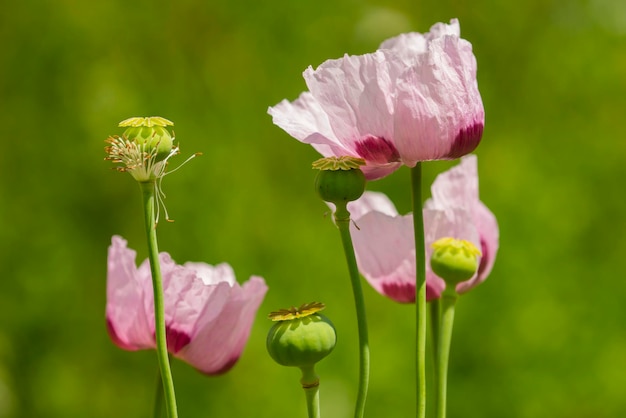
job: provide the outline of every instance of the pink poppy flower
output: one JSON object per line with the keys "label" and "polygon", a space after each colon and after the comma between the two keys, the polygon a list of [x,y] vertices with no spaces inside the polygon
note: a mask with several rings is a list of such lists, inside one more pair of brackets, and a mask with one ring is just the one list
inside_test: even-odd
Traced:
{"label": "pink poppy flower", "polygon": [[476,80],[476,62],[470,42],[460,38],[460,26],[454,18],[449,25],[438,23],[427,34],[409,33],[385,41],[376,52],[326,61],[315,70],[311,67],[305,70],[304,77],[309,90],[292,102],[284,100],[268,110],[273,122],[299,141],[310,144],[324,156],[349,156],[363,158],[367,164],[361,168],[369,180],[384,177],[403,165],[413,167],[420,161],[458,158],[474,150],[482,137],[484,122],[484,111]]}
{"label": "pink poppy flower", "polygon": [[[399,215],[392,202],[383,193],[367,192],[358,200],[347,204],[355,223],[350,227],[359,269],[368,282],[380,293],[400,303],[415,303],[415,251],[412,214]],[[432,252],[431,244],[440,238],[451,237],[470,241],[482,251],[478,272],[472,278],[457,285],[456,291],[462,294],[484,281],[492,270],[498,248],[499,233],[496,218],[478,198],[477,158],[472,155],[464,157],[459,165],[439,175],[431,187],[432,198],[425,202],[424,219],[427,259],[428,261]],[[427,300],[437,299],[445,288],[445,282],[432,272],[428,262],[427,266]]]}
{"label": "pink poppy flower", "polygon": [[[237,283],[232,268],[226,263],[213,266],[203,263],[188,263],[178,266],[166,252],[159,255],[163,280],[168,352],[185,361],[203,373],[213,375],[228,371],[238,360],[248,338],[254,318],[267,290],[267,286],[262,278],[254,276],[242,286]],[[121,348],[130,351],[155,348],[152,282],[149,261],[145,260],[137,269],[135,262],[136,252],[128,248],[126,240],[114,235],[108,254],[106,319],[108,331],[113,342]]]}

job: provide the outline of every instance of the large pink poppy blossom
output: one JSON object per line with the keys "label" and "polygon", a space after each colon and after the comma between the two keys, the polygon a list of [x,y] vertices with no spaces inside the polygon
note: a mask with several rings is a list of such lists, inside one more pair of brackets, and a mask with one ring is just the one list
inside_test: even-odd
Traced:
{"label": "large pink poppy blossom", "polygon": [[383,42],[377,52],[325,61],[315,71],[311,66],[303,72],[308,89],[292,102],[284,100],[268,110],[273,122],[299,141],[310,144],[324,156],[349,156],[363,158],[367,163],[362,168],[367,178],[371,180],[386,176],[404,164],[412,168],[420,161],[458,158],[473,151],[481,140],[484,124],[484,111],[476,80],[476,62],[470,42],[460,38],[460,25],[455,18],[448,25],[440,23],[433,26],[428,34],[410,33],[401,35]]}
{"label": "large pink poppy blossom", "polygon": [[[392,202],[383,193],[367,192],[358,200],[347,204],[355,224],[350,228],[359,269],[368,282],[380,293],[398,302],[412,304],[415,300],[415,250],[412,214],[399,215]],[[472,278],[457,285],[456,291],[460,293],[466,292],[486,279],[492,269],[498,248],[499,232],[496,218],[479,199],[476,156],[465,156],[459,165],[439,175],[431,187],[432,198],[426,201],[423,212],[427,255],[428,261],[432,252],[431,244],[440,238],[449,237],[468,240],[481,249],[482,255],[477,273]],[[437,299],[445,288],[445,282],[433,273],[427,262],[427,300]]]}
{"label": "large pink poppy blossom", "polygon": [[[166,252],[159,255],[163,280],[168,352],[185,361],[203,373],[213,375],[225,372],[236,363],[242,352],[249,335],[254,318],[267,290],[267,286],[262,278],[254,276],[242,286],[237,283],[232,268],[226,263],[213,266],[203,263],[188,263],[178,266]],[[125,240],[114,235],[108,254],[106,321],[110,337],[117,346],[126,350],[155,349],[155,335],[152,282],[149,261],[145,260],[138,268],[135,263],[136,252],[128,248]]]}

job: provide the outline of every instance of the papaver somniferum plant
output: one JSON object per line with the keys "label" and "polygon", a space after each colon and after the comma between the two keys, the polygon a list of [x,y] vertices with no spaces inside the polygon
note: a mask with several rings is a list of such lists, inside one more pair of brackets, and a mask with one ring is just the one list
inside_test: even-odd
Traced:
{"label": "papaver somniferum plant", "polygon": [[[172,355],[185,361],[203,373],[210,375],[220,374],[230,369],[239,358],[246,343],[257,311],[268,288],[261,277],[254,276],[241,286],[237,283],[232,268],[224,263],[216,266],[200,263],[176,264],[167,253],[161,253],[159,257],[163,279],[167,341],[168,350]],[[152,349],[156,347],[154,333],[153,294],[149,261],[145,260],[138,268],[135,263],[136,252],[128,248],[125,240],[114,235],[108,256],[106,319],[109,333],[114,343],[121,348],[128,350]]]}
{"label": "papaver somniferum plant", "polygon": [[284,100],[268,110],[273,122],[299,141],[310,144],[324,156],[348,156],[365,159],[366,164],[361,168],[369,180],[384,177],[403,165],[413,167],[420,161],[458,158],[473,151],[480,142],[484,125],[484,111],[476,79],[476,63],[471,44],[460,37],[460,25],[455,18],[449,24],[437,23],[426,34],[408,33],[386,40],[376,52],[327,60],[315,69],[308,67],[303,74],[309,91],[304,92],[293,102]]}
{"label": "papaver somniferum plant", "polygon": [[[358,200],[348,204],[354,223],[351,229],[359,270],[373,288],[381,294],[401,303],[413,303],[415,299],[415,246],[413,234],[413,214],[400,215],[391,201],[383,193],[367,192]],[[475,245],[482,252],[477,273],[470,279],[456,285],[456,292],[463,293],[484,281],[492,270],[499,244],[499,231],[495,216],[479,199],[476,155],[463,157],[460,164],[439,175],[431,187],[432,197],[426,201],[423,211],[428,261],[432,252],[432,244],[440,238],[450,237],[467,240]],[[434,274],[427,263],[427,300],[439,298],[445,287],[445,281]]]}

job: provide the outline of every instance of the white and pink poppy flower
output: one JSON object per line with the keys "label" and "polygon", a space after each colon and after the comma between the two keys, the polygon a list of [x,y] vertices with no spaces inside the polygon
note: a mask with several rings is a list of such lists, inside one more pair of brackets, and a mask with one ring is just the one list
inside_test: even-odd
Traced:
{"label": "white and pink poppy flower", "polygon": [[[172,355],[185,361],[203,373],[213,375],[226,372],[237,362],[247,341],[257,311],[267,290],[266,282],[260,277],[254,276],[241,286],[237,283],[232,268],[226,263],[213,266],[203,263],[188,263],[178,266],[167,253],[161,253],[159,257],[163,280],[166,329],[168,350]],[[114,343],[121,348],[130,351],[155,348],[154,302],[149,261],[145,260],[138,269],[135,262],[136,252],[128,248],[123,238],[114,235],[108,254],[107,291],[106,317],[109,334]]]}
{"label": "white and pink poppy flower", "polygon": [[[394,205],[383,193],[367,192],[358,200],[347,205],[354,221],[351,231],[358,266],[361,273],[376,291],[400,303],[415,303],[415,246],[412,214],[399,215]],[[470,241],[482,252],[477,273],[472,278],[457,285],[456,292],[465,293],[486,279],[493,267],[499,244],[499,232],[496,218],[478,198],[477,160],[474,154],[463,158],[460,164],[438,176],[431,188],[432,198],[426,201],[423,212],[426,244],[426,260],[430,259],[432,243],[441,238],[450,237]],[[426,280],[427,300],[437,299],[445,288],[445,282],[433,273],[428,263],[426,269]]]}
{"label": "white and pink poppy flower", "polygon": [[284,100],[268,110],[273,122],[299,141],[310,144],[324,156],[350,156],[364,159],[367,164],[361,168],[369,180],[385,177],[402,165],[413,167],[420,161],[448,159],[456,159],[474,150],[481,140],[484,124],[484,111],[476,79],[476,60],[469,42],[461,38],[458,20],[454,19],[449,24],[437,23],[427,34],[409,33],[384,41],[376,52],[326,61],[315,70],[311,67],[305,70],[304,77],[309,89],[293,102]]}

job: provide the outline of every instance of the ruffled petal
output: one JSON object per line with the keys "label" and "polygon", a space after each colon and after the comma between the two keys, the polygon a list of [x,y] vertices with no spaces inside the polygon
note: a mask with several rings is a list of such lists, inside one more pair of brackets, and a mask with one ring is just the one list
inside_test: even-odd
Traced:
{"label": "ruffled petal", "polygon": [[391,141],[393,134],[392,118],[393,110],[392,90],[393,88],[384,54],[375,51],[375,53],[356,56],[345,55],[343,58],[326,61],[314,70],[310,66],[304,73],[304,77],[311,93],[317,100],[329,118],[330,125],[337,139],[348,149],[355,150],[354,143],[367,135],[378,137]]}
{"label": "ruffled petal", "polygon": [[183,359],[200,371],[209,375],[224,373],[234,365],[240,356],[249,335],[254,318],[267,290],[267,286],[262,278],[254,276],[242,286],[236,284],[229,288],[229,294],[226,303],[217,317],[207,311],[206,316],[199,319],[190,344],[177,353],[177,357]]}
{"label": "ruffled petal", "polygon": [[476,155],[469,155],[462,158],[460,164],[457,165],[437,176],[431,187],[431,192],[432,198],[429,202],[429,207],[436,209],[455,208],[461,208],[472,212],[474,208],[479,201],[477,159]]}
{"label": "ruffled petal", "polygon": [[[220,266],[213,267],[203,263],[187,263],[183,266],[179,266],[163,275],[166,326],[169,332],[174,338],[168,338],[168,349],[175,354],[191,341],[198,321],[207,317],[213,318],[220,314],[227,301],[231,285],[228,279],[209,280],[205,283],[205,278],[211,274],[220,275]],[[226,274],[232,275],[232,269],[227,265]]]}
{"label": "ruffled petal", "polygon": [[408,68],[397,79],[394,127],[395,143],[404,164],[413,167],[418,161],[444,159],[454,159],[473,151],[481,140],[484,123],[484,111],[476,80],[476,62],[470,43],[454,35],[446,34],[429,41],[427,51],[415,58],[416,64]]}
{"label": "ruffled petal", "polygon": [[280,127],[295,138],[304,143],[324,145],[329,148],[330,154],[324,156],[338,155],[336,156],[347,155],[349,151],[343,147],[336,137],[331,128],[328,116],[313,95],[308,92],[304,92],[293,102],[284,100],[274,106],[269,108],[268,113],[273,117],[273,123]]}
{"label": "ruffled petal", "polygon": [[155,347],[152,328],[144,306],[146,277],[138,272],[135,262],[136,252],[127,248],[127,242],[119,236],[114,236],[108,252],[107,273],[107,299],[106,312],[107,328],[113,342],[121,348],[128,350],[135,350],[151,348]]}

